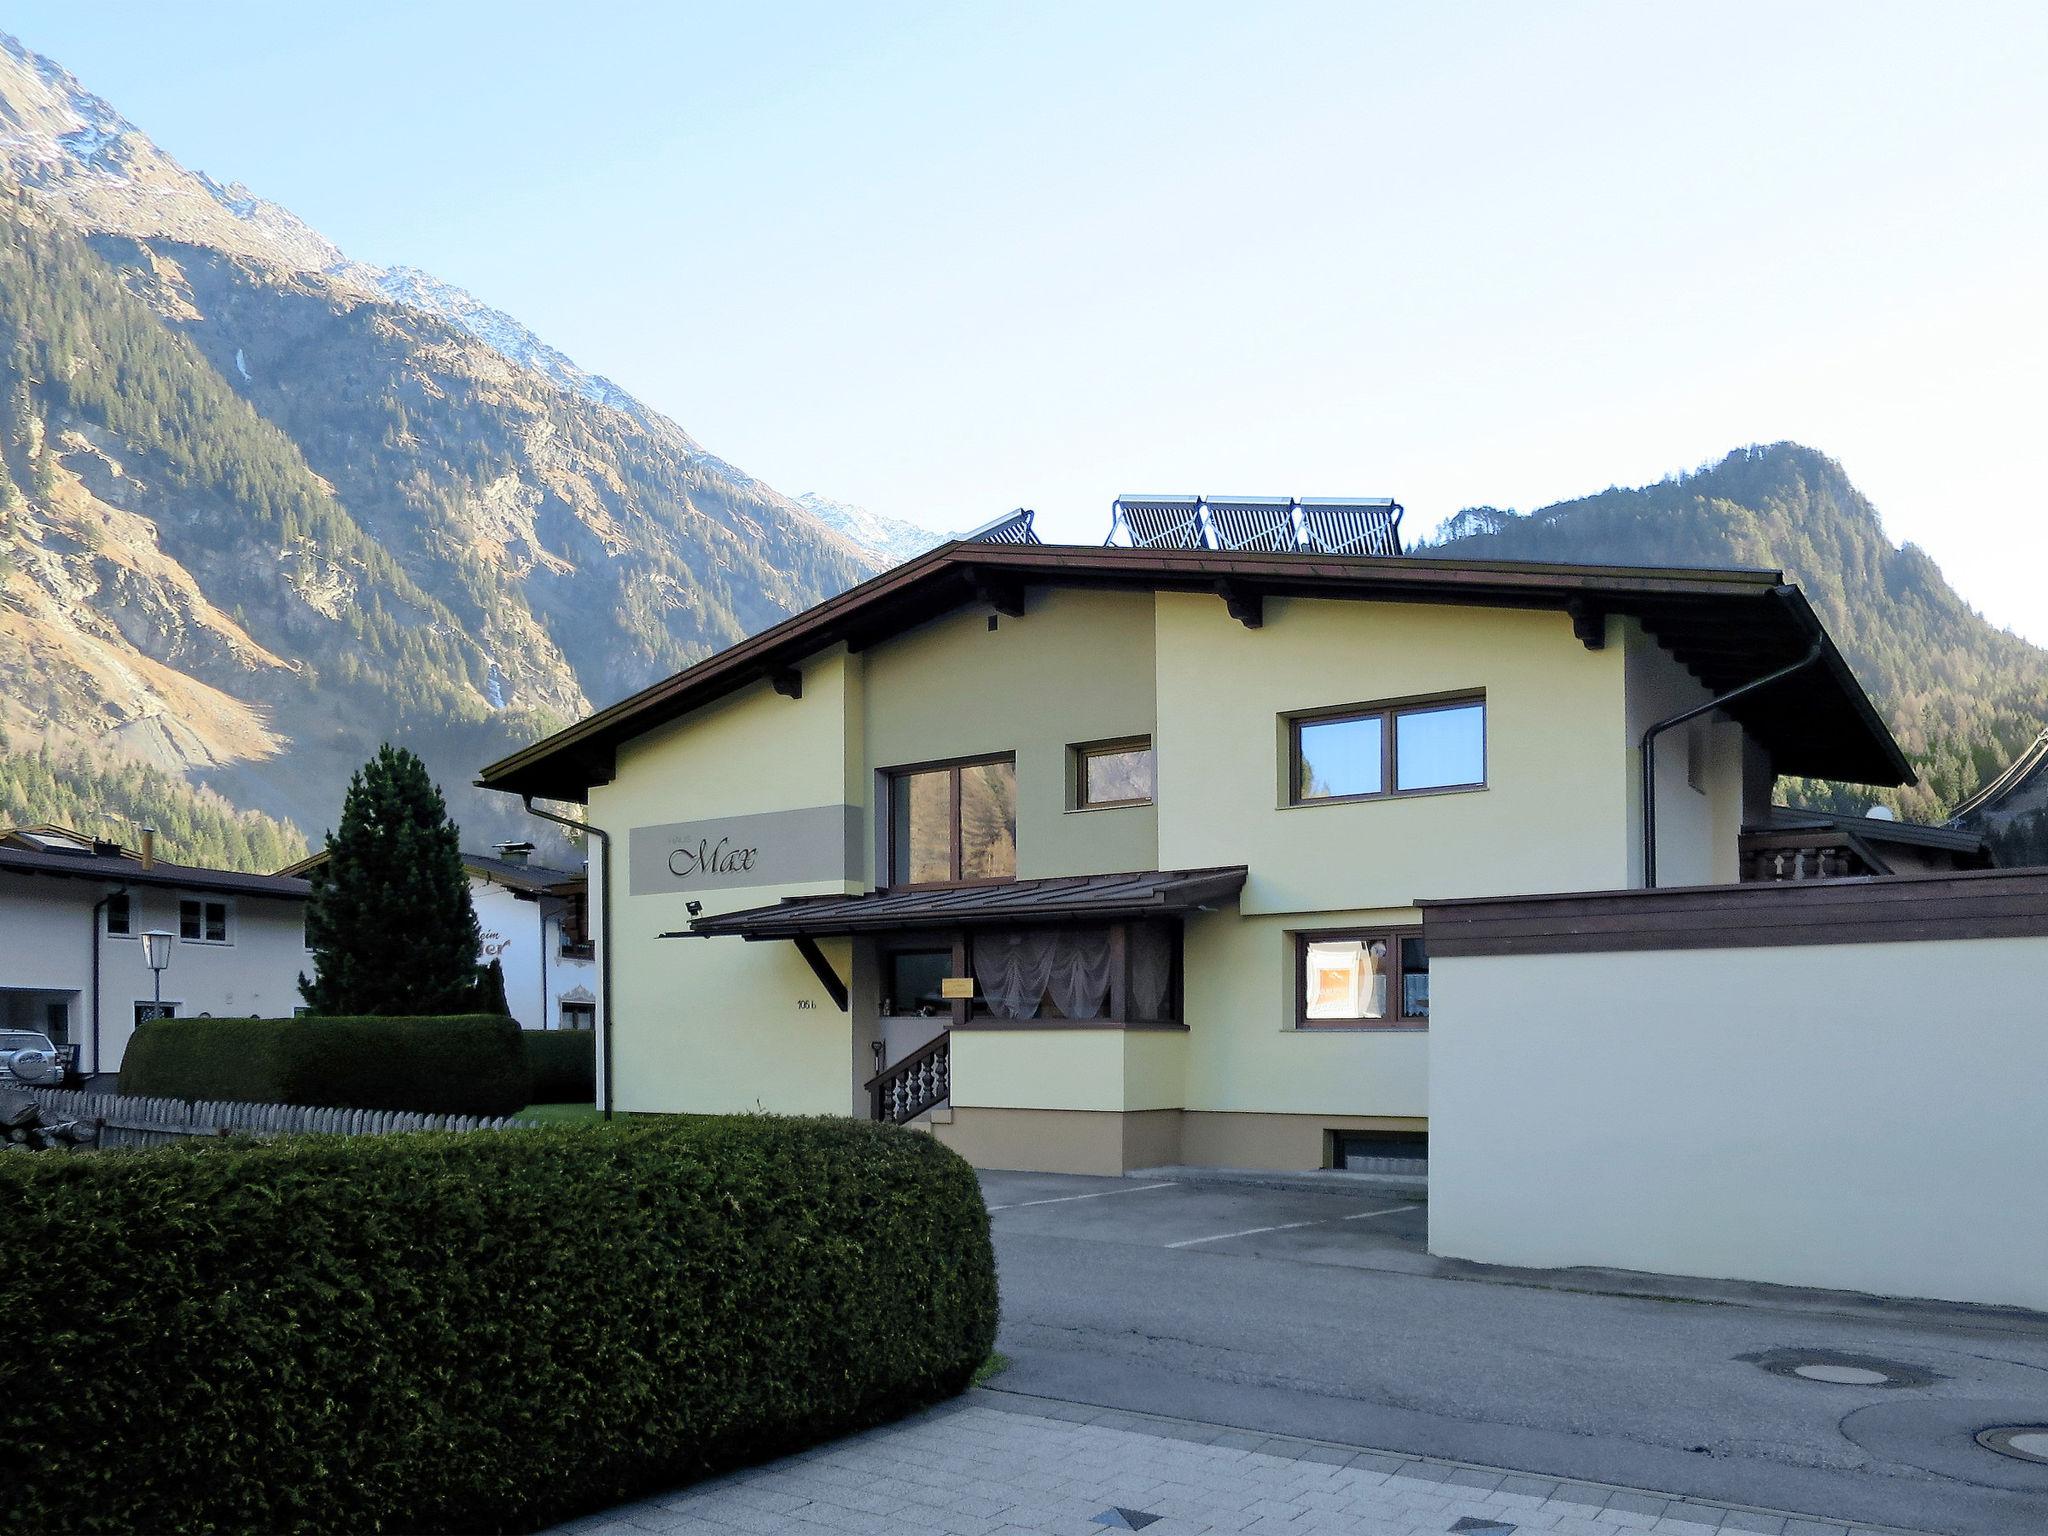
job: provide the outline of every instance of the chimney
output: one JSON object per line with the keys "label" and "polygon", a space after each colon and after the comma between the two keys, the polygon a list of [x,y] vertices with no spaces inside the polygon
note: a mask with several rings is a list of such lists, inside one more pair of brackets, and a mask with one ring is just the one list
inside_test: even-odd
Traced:
{"label": "chimney", "polygon": [[521,866],[527,865],[535,846],[532,842],[507,842],[494,845],[495,849],[502,861],[511,864]]}
{"label": "chimney", "polygon": [[144,826],[140,830],[140,860],[142,870],[146,872],[152,870],[155,862],[155,842],[156,832],[153,827]]}

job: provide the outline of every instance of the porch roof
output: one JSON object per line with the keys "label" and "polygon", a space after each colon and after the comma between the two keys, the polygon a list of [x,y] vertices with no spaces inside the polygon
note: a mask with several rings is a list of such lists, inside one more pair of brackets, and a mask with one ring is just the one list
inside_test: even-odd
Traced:
{"label": "porch roof", "polygon": [[1244,865],[1173,871],[1154,871],[1018,880],[989,885],[876,891],[863,894],[788,898],[774,905],[696,918],[688,931],[693,936],[737,935],[750,940],[830,937],[893,930],[1056,922],[1125,920],[1178,914],[1238,894],[1248,873]]}

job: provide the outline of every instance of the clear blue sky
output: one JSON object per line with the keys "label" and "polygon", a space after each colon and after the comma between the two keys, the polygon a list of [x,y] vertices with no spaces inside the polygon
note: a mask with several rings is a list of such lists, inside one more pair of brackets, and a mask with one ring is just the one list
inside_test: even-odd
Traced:
{"label": "clear blue sky", "polygon": [[415,264],[465,286],[680,421],[711,449],[790,492],[814,490],[946,529],[1033,504],[1057,537],[1099,538],[1118,490],[1398,495],[1424,525],[1473,503],[1520,507],[1664,475],[1751,441],[1797,438],[1838,456],[1900,537],[1922,543],[1989,616],[2048,643],[2044,358],[2048,360],[2048,6],[2028,4],[1128,4],[934,5],[132,4],[26,0],[4,25],[64,64],[186,163],[285,203],[365,261]]}

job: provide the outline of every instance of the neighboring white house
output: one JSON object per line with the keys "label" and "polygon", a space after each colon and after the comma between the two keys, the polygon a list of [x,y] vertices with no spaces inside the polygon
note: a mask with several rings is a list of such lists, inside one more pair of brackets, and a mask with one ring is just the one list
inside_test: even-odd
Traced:
{"label": "neighboring white house", "polygon": [[[0,831],[0,1026],[44,1032],[60,1045],[76,1045],[79,1069],[89,1074],[117,1071],[136,1022],[156,1015],[289,1017],[303,1003],[296,982],[313,965],[304,943],[306,880],[180,865],[154,859],[150,833],[139,851],[64,829],[44,826]],[[175,936],[160,977],[148,967],[142,935],[154,930]]]}
{"label": "neighboring white house", "polygon": [[[495,856],[464,851],[462,857],[481,934],[478,964],[497,960],[504,971],[508,1010],[525,1029],[592,1029],[595,1025],[598,971],[587,915],[587,878],[584,872],[532,864],[532,843],[514,842],[495,845]],[[284,869],[284,876],[307,876],[327,859],[324,850]]]}
{"label": "neighboring white house", "polygon": [[530,864],[533,845],[526,843],[497,844],[495,857],[464,853],[464,863],[470,877],[472,898],[483,937],[480,961],[498,960],[504,971],[508,1008],[524,1029],[590,1029],[594,1027],[598,968],[587,919],[587,881],[584,873]]}

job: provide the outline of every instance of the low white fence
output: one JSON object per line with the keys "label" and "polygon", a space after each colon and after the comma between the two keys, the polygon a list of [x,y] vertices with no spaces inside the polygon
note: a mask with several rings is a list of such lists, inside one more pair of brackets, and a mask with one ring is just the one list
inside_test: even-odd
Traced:
{"label": "low white fence", "polygon": [[262,1136],[295,1133],[371,1135],[421,1131],[467,1131],[524,1128],[532,1123],[510,1118],[234,1102],[190,1101],[174,1098],[94,1094],[81,1091],[30,1087],[23,1089],[49,1117],[98,1123],[100,1147],[146,1147],[167,1145],[189,1138],[241,1134]]}

